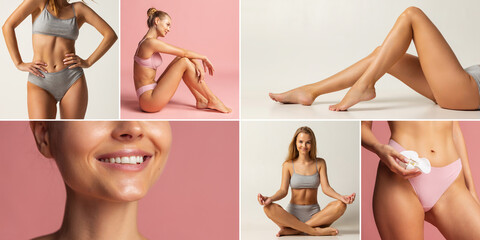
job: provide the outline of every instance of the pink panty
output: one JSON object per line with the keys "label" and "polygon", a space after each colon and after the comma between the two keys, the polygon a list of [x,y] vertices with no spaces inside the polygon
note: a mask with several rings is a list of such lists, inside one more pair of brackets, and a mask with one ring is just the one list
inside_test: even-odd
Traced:
{"label": "pink panty", "polygon": [[152,83],[154,84],[149,84],[141,87],[136,90],[137,96],[138,97],[139,97],[144,93],[147,91],[154,89],[157,85],[157,83]]}
{"label": "pink panty", "polygon": [[[462,164],[460,158],[455,161],[445,166],[441,167],[432,167],[431,171],[428,175],[423,173],[416,177],[408,179],[410,183],[415,191],[423,207],[425,212],[429,211],[436,203],[447,189],[453,183],[460,173],[462,169]],[[389,145],[399,152],[406,150],[400,145],[391,138],[388,145]]]}

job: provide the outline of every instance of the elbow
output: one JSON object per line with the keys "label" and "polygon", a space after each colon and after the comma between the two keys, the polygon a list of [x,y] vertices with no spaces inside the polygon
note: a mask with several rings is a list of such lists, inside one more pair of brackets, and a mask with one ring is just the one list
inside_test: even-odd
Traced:
{"label": "elbow", "polygon": [[5,22],[2,27],[2,31],[4,35],[10,30],[14,29],[13,28],[8,22]]}

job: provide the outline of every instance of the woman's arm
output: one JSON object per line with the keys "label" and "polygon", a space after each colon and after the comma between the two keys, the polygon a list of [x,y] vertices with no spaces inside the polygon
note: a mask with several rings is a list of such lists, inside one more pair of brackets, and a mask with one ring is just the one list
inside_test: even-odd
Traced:
{"label": "woman's arm", "polygon": [[380,143],[373,133],[372,130],[372,121],[362,121],[361,130],[362,146],[379,156],[380,160],[393,172],[401,176],[406,179],[420,175],[422,172],[415,168],[416,169],[407,170],[401,166],[397,163],[396,159],[405,162],[407,161],[404,156],[399,153],[394,149],[390,146],[385,144]]}
{"label": "woman's arm", "polygon": [[453,125],[453,139],[455,146],[456,149],[461,159],[463,170],[466,186],[469,190],[475,200],[480,204],[475,188],[474,183],[469,164],[465,143],[461,129],[458,122],[454,122]]}
{"label": "woman's arm", "polygon": [[5,22],[2,28],[3,33],[8,50],[11,57],[18,70],[30,72],[37,76],[42,77],[44,76],[39,72],[39,69],[47,72],[45,68],[46,64],[42,62],[30,63],[24,63],[20,54],[19,50],[16,36],[15,32],[15,28],[22,22],[31,14],[37,10],[38,11],[45,2],[41,0],[24,0],[15,10],[9,17]]}
{"label": "woman's arm", "polygon": [[341,201],[347,204],[349,204],[353,202],[355,197],[355,193],[352,194],[348,196],[343,196],[339,194],[331,187],[329,183],[327,174],[326,163],[324,159],[317,159],[318,162],[319,160],[319,172],[322,191],[325,194],[333,198]]}
{"label": "woman's arm", "polygon": [[267,205],[275,201],[281,200],[282,199],[288,194],[288,190],[290,179],[291,178],[287,162],[284,162],[282,166],[282,175],[281,186],[279,190],[273,195],[271,197],[267,197],[260,194],[258,194],[258,200],[261,205]]}
{"label": "woman's arm", "polygon": [[103,39],[99,45],[91,55],[85,60],[84,60],[72,53],[66,55],[64,62],[65,65],[71,65],[69,68],[79,67],[86,68],[90,67],[102,57],[112,46],[118,38],[112,28],[97,14],[89,7],[82,3],[74,3],[75,8],[77,12],[78,20],[77,24],[80,26],[85,22],[93,26],[103,37]]}
{"label": "woman's arm", "polygon": [[152,41],[146,41],[146,47],[150,48],[154,51],[152,52],[157,52],[169,54],[174,55],[180,57],[185,57],[191,59],[197,59],[202,60],[203,65],[204,69],[205,72],[209,71],[209,75],[213,75],[214,71],[213,65],[212,64],[208,58],[204,55],[185,49],[178,47],[172,45],[156,39]]}

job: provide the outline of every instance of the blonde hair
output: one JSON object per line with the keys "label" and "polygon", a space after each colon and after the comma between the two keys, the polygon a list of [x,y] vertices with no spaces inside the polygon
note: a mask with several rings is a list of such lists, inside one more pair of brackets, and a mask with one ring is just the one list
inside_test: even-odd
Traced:
{"label": "blonde hair", "polygon": [[[53,10],[54,14],[54,15],[58,15],[58,11],[60,7],[60,4],[56,1],[58,0],[48,0],[48,6]],[[85,3],[84,0],[81,1],[84,3]]]}
{"label": "blonde hair", "polygon": [[147,14],[148,18],[147,21],[147,25],[149,28],[155,25],[154,20],[157,18],[162,19],[167,16],[170,17],[166,12],[158,10],[154,8],[150,8],[147,10]]}
{"label": "blonde hair", "polygon": [[309,134],[311,138],[311,149],[310,147],[309,157],[313,160],[317,159],[317,154],[316,139],[314,133],[311,128],[307,127],[308,126],[304,126],[297,129],[291,142],[289,146],[288,153],[288,155],[285,162],[296,159],[298,158],[299,154],[296,144],[297,138],[300,133],[302,133]]}

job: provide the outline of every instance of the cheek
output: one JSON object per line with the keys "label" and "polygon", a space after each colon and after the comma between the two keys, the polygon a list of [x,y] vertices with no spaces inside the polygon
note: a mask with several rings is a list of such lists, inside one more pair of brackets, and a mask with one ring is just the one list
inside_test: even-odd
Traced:
{"label": "cheek", "polygon": [[96,183],[98,177],[98,173],[94,163],[95,159],[93,154],[106,136],[106,128],[94,129],[78,129],[75,131],[70,131],[66,130],[59,134],[56,138],[52,140],[52,153],[65,182],[69,187],[81,192],[89,192]]}
{"label": "cheek", "polygon": [[148,136],[152,141],[155,148],[155,164],[152,175],[153,175],[155,180],[161,174],[168,158],[170,151],[172,139],[171,131],[170,126],[168,122],[150,122],[148,127],[149,131],[148,132]]}

